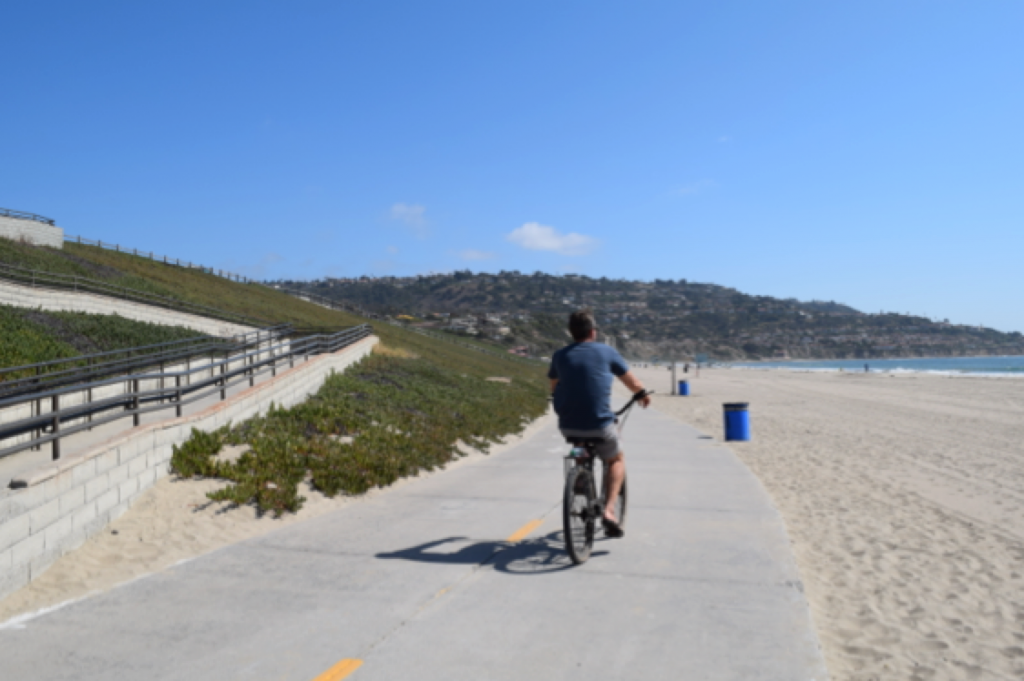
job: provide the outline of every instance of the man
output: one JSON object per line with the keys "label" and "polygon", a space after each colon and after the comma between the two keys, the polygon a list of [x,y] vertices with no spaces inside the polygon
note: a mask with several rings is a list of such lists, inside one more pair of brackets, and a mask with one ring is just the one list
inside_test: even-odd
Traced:
{"label": "man", "polygon": [[[602,521],[606,534],[612,537],[622,537],[624,533],[614,513],[614,506],[625,477],[624,455],[620,447],[611,400],[613,377],[617,377],[634,395],[645,389],[616,350],[596,340],[598,330],[593,316],[587,309],[571,314],[568,327],[574,342],[554,353],[548,373],[555,410],[559,417],[559,427],[564,437],[602,438],[603,442],[596,448],[596,453],[605,461],[608,481],[607,498]],[[650,398],[646,395],[637,401],[645,408],[650,404]]]}

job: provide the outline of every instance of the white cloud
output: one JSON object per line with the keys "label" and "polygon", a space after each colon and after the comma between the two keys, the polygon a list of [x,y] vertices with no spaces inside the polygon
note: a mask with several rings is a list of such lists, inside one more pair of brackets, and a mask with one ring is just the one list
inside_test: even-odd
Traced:
{"label": "white cloud", "polygon": [[403,223],[411,229],[418,238],[425,238],[428,233],[428,222],[425,217],[426,206],[414,204],[396,203],[390,209],[390,218]]}
{"label": "white cloud", "polygon": [[723,135],[719,137],[717,141],[724,144],[730,143],[733,141],[733,137],[729,135]]}
{"label": "white cloud", "polygon": [[388,245],[390,246],[385,247],[388,254],[394,255],[399,253],[399,249],[397,247]]}
{"label": "white cloud", "polygon": [[529,250],[550,251],[563,255],[574,256],[585,255],[590,252],[598,245],[598,241],[591,237],[577,233],[560,234],[555,228],[534,222],[524,224],[507,235],[506,239],[511,242]]}
{"label": "white cloud", "polygon": [[468,260],[472,261],[493,259],[496,255],[492,252],[488,252],[472,249],[467,249],[459,252],[458,256],[464,260]]}

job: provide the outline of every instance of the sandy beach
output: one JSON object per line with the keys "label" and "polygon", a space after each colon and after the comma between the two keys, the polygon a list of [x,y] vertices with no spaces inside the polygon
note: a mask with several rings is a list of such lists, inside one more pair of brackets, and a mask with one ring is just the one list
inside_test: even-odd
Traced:
{"label": "sandy beach", "polygon": [[759,478],[784,517],[832,678],[837,681],[879,679],[1024,679],[1024,380],[911,375],[816,373],[727,369],[703,370],[699,379],[689,375],[692,395],[673,398],[669,371],[661,368],[636,371],[658,393],[653,406],[721,440],[723,402],[750,402],[753,441],[730,446]]}

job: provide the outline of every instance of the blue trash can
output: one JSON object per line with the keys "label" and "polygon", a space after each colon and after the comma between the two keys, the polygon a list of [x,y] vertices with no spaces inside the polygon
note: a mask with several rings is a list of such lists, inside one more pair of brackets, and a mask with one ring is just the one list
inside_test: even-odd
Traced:
{"label": "blue trash can", "polygon": [[751,436],[750,431],[750,425],[748,407],[748,403],[724,403],[725,437],[725,441],[749,441]]}
{"label": "blue trash can", "polygon": [[687,380],[682,380],[678,382],[678,391],[680,396],[687,396],[690,394],[689,385]]}

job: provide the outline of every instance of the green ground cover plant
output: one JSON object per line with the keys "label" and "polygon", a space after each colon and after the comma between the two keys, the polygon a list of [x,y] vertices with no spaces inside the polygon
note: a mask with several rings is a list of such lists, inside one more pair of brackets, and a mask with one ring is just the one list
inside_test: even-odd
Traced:
{"label": "green ground cover plant", "polygon": [[[13,367],[66,358],[70,361],[60,368],[72,366],[75,358],[81,355],[129,348],[201,336],[195,330],[177,326],[165,326],[126,319],[116,315],[105,315],[74,312],[48,312],[0,305],[0,368]],[[0,382],[29,375],[30,371],[0,375]]]}
{"label": "green ground cover plant", "polygon": [[[506,360],[472,352],[454,352],[420,343],[421,356],[407,349],[377,352],[343,374],[332,374],[314,397],[290,409],[272,409],[263,416],[210,433],[194,431],[191,438],[173,451],[171,469],[179,475],[221,478],[230,482],[226,487],[209,495],[212,500],[255,505],[260,513],[280,514],[298,511],[304,500],[297,485],[304,479],[326,496],[363,494],[370,488],[388,486],[400,478],[447,464],[460,456],[459,443],[486,451],[490,444],[521,431],[528,422],[544,413],[548,403],[540,365],[514,365]],[[233,462],[220,461],[215,456],[224,444],[249,445],[249,451]],[[487,380],[499,376],[507,381]]]}

